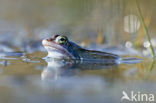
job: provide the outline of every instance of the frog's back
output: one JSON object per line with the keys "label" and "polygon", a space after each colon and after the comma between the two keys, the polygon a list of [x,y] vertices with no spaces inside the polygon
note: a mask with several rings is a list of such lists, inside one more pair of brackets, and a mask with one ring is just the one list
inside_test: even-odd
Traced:
{"label": "frog's back", "polygon": [[90,50],[82,49],[82,47],[79,54],[80,58],[87,59],[89,59],[94,60],[92,59],[97,60],[104,60],[111,61],[115,61],[120,58],[118,55],[113,54],[105,52],[100,51]]}
{"label": "frog's back", "polygon": [[106,61],[110,60],[111,61],[119,59],[120,57],[117,55],[105,52],[93,50],[88,50],[83,48],[76,44],[72,42],[70,42],[70,47],[69,45],[68,50],[71,54],[72,52],[72,54],[76,59],[91,60],[108,60]]}

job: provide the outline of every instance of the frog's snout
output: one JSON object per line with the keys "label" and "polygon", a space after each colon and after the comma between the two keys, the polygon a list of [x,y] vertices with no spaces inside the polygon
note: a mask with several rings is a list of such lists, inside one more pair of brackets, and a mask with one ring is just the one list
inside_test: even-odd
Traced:
{"label": "frog's snout", "polygon": [[46,40],[50,42],[51,41],[53,41],[53,39],[52,38],[46,39]]}
{"label": "frog's snout", "polygon": [[47,44],[47,39],[43,39],[45,40],[42,40],[42,44],[43,46]]}

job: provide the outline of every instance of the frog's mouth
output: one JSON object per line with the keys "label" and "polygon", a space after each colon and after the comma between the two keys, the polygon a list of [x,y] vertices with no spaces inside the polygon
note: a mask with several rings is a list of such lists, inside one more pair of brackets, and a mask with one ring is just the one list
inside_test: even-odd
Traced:
{"label": "frog's mouth", "polygon": [[[69,53],[65,48],[58,44],[52,41],[50,41],[50,42],[45,39],[45,40],[42,41],[42,44],[48,52],[48,54],[52,54],[53,55],[57,58],[64,57],[68,57],[69,58],[74,59],[74,55],[73,57],[72,54]],[[58,55],[55,54],[60,54]],[[57,56],[58,56],[59,57],[57,57]]]}

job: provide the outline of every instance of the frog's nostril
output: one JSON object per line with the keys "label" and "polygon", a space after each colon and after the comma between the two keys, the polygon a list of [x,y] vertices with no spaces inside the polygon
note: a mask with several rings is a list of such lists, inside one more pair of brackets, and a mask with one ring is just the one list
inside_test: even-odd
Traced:
{"label": "frog's nostril", "polygon": [[51,38],[49,39],[45,39],[48,41],[52,41],[54,39]]}

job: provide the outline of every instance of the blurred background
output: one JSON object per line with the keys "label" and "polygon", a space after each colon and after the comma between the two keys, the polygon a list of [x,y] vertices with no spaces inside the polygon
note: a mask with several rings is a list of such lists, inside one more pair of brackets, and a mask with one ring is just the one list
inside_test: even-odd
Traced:
{"label": "blurred background", "polygon": [[[145,47],[145,48],[149,46],[144,33],[142,25],[139,20],[136,5],[134,0],[62,0],[18,0],[1,0],[0,7],[0,41],[5,42],[12,43],[12,45],[26,49],[21,51],[28,51],[26,45],[30,45],[28,41],[33,45],[34,41],[42,40],[43,38],[50,37],[55,34],[61,34],[66,35],[71,38],[75,41],[83,45],[98,44],[105,44],[111,46],[123,45],[130,46],[134,45],[136,47]],[[154,12],[156,3],[155,0],[138,0],[145,23],[148,28],[149,32],[153,39],[152,40],[153,44],[156,45],[155,39],[155,28],[156,24],[155,20],[156,16]],[[32,47],[33,50],[35,47]]]}

